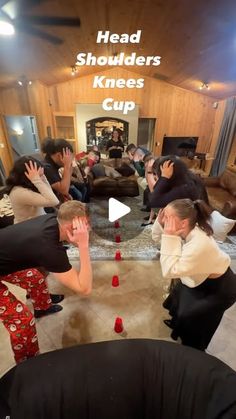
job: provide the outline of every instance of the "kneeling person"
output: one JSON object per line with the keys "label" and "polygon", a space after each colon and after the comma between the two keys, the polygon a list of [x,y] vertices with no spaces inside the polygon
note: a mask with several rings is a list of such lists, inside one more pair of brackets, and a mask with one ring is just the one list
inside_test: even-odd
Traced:
{"label": "kneeling person", "polygon": [[[20,302],[7,288],[1,281],[13,283],[27,290],[31,297],[34,305],[35,313],[50,309],[51,302],[48,298],[48,292],[43,275],[39,277],[39,273],[36,268],[40,266],[52,273],[57,280],[76,292],[87,295],[92,291],[92,271],[89,253],[89,237],[87,220],[84,204],[77,201],[69,201],[61,205],[57,215],[51,214],[45,215],[17,224],[7,227],[1,231],[0,238],[0,318],[10,334],[12,347],[17,362],[35,355],[38,351],[37,336],[33,317],[27,306]],[[80,257],[80,268],[79,272],[71,266],[62,241],[67,241],[78,246]]]}
{"label": "kneeling person", "polygon": [[171,336],[175,340],[180,336],[182,344],[202,350],[206,349],[221,320],[225,310],[236,302],[236,275],[230,270],[230,257],[220,249],[212,236],[213,230],[208,223],[211,210],[202,200],[193,201],[189,199],[179,199],[173,201],[166,206],[164,210],[160,210],[153,227],[152,236],[154,240],[161,242],[161,253],[160,260],[163,276],[167,278],[180,278],[179,282],[171,291],[163,305],[169,312],[172,318],[164,322],[173,330]]}

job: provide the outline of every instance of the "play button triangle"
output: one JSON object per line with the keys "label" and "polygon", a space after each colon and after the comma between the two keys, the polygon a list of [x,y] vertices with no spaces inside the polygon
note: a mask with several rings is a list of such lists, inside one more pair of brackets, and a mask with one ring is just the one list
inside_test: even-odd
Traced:
{"label": "play button triangle", "polygon": [[113,198],[110,198],[109,201],[109,215],[108,217],[110,222],[113,222],[119,219],[128,214],[131,210],[128,206]]}

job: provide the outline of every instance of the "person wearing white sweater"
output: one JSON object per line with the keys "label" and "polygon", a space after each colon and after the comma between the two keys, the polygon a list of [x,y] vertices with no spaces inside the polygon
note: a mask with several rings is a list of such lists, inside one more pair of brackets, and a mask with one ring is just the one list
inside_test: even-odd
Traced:
{"label": "person wearing white sweater", "polygon": [[179,281],[162,305],[170,312],[171,319],[163,321],[173,330],[171,336],[175,341],[179,336],[184,344],[201,350],[205,350],[218,326],[225,310],[229,308],[236,300],[236,275],[230,270],[230,257],[219,248],[212,236],[213,231],[208,222],[211,210],[202,200],[193,201],[189,199],[178,199],[173,201],[160,211],[153,227],[152,236],[154,241],[160,242],[160,260],[163,276],[167,278],[179,278]]}
{"label": "person wearing white sweater", "polygon": [[54,193],[44,174],[43,166],[35,158],[24,156],[16,161],[7,180],[8,191],[14,214],[14,223],[21,222],[45,214],[44,207],[55,207],[59,204],[59,200]]}

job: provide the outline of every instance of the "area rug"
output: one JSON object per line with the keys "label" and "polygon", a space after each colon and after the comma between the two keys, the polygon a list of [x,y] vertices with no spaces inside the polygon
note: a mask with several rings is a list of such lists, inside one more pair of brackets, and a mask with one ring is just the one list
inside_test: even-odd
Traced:
{"label": "area rug", "polygon": [[[89,206],[90,216],[92,228],[90,235],[90,252],[92,260],[113,260],[117,249],[120,250],[122,259],[127,260],[152,260],[157,258],[158,251],[157,246],[152,240],[151,235],[151,226],[141,227],[141,223],[144,222],[143,217],[149,214],[147,213],[139,211],[142,206],[142,199],[139,197],[124,197],[118,198],[118,200],[131,208],[131,212],[122,218],[119,222],[120,227],[116,229],[114,223],[110,223],[108,219],[108,199],[100,198],[93,198]],[[78,250],[72,246],[68,250],[68,255],[70,259],[78,259]],[[118,245],[115,241],[116,234],[120,236],[121,241]]]}
{"label": "area rug", "polygon": [[226,242],[218,242],[219,247],[231,257],[231,259],[236,259],[236,236],[230,235],[228,235],[225,241]]}
{"label": "area rug", "polygon": [[[143,221],[143,217],[149,214],[140,211],[142,204],[142,196],[136,197],[122,197],[118,200],[131,208],[131,212],[122,218],[119,222],[120,227],[116,229],[114,223],[110,223],[108,219],[108,199],[100,198],[92,198],[89,208],[92,230],[90,234],[90,252],[92,260],[114,260],[116,250],[120,250],[121,254],[123,260],[154,260],[159,258],[158,245],[152,241],[151,234],[151,226],[141,227]],[[236,236],[228,236],[224,243],[218,243],[219,247],[228,254],[232,259],[236,259]],[[71,260],[78,260],[78,249],[71,245],[68,251],[68,255]],[[121,243],[117,244],[115,240],[116,235],[120,235]]]}

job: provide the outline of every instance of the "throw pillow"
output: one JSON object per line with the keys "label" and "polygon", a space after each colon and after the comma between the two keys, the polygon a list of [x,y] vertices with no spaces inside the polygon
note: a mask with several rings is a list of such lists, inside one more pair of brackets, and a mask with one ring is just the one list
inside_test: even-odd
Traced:
{"label": "throw pillow", "polygon": [[127,164],[125,163],[123,163],[120,167],[116,169],[122,176],[127,177],[134,175],[135,171],[134,169]]}
{"label": "throw pillow", "polygon": [[224,242],[226,238],[228,233],[231,231],[234,226],[236,222],[236,220],[230,219],[225,217],[219,212],[215,210],[211,213],[210,224],[213,230],[213,237],[218,241]]}
{"label": "throw pillow", "polygon": [[116,178],[121,177],[121,174],[116,170],[112,167],[106,166],[104,166],[105,170],[105,174],[107,177]]}
{"label": "throw pillow", "polygon": [[105,169],[103,165],[101,164],[95,164],[91,169],[91,171],[93,174],[95,178],[104,177],[106,176],[105,171]]}

